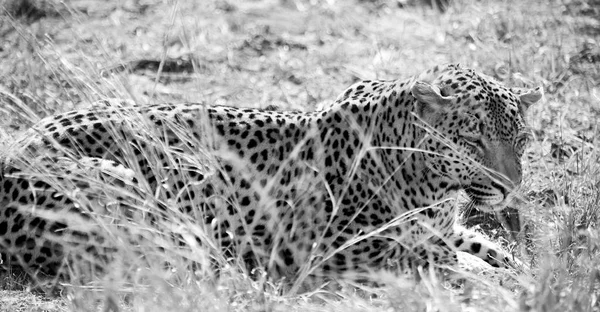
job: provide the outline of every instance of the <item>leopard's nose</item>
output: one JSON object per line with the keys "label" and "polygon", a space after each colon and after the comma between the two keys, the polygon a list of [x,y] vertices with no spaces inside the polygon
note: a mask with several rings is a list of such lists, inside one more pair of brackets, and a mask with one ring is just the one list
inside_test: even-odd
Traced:
{"label": "leopard's nose", "polygon": [[511,152],[511,147],[499,145],[495,151],[495,152],[490,151],[488,155],[487,154],[493,165],[490,166],[492,179],[503,185],[510,190],[516,188],[521,182],[522,178],[522,174],[520,160],[515,154]]}
{"label": "leopard's nose", "polygon": [[520,165],[517,160],[513,163],[516,165],[512,166],[505,166],[504,171],[503,171],[505,175],[509,180],[510,183],[512,183],[511,188],[515,188],[516,187],[521,183],[522,179],[522,174],[520,169]]}

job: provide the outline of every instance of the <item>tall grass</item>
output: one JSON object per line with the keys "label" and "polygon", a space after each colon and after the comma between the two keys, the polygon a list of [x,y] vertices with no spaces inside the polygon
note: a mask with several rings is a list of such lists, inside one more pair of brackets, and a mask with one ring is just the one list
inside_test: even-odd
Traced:
{"label": "tall grass", "polygon": [[[141,216],[120,215],[121,207],[134,207],[145,213],[144,201],[157,201],[143,185],[124,190],[110,187],[106,177],[88,175],[89,168],[70,159],[65,165],[74,171],[68,180],[56,180],[56,185],[69,193],[78,185],[98,198],[77,197],[81,205],[93,215],[89,227],[102,227],[110,243],[118,249],[106,276],[73,281],[64,297],[71,310],[167,310],[180,311],[255,310],[408,311],[439,310],[448,311],[471,310],[598,311],[598,175],[597,138],[598,73],[592,61],[587,69],[576,62],[585,51],[585,42],[598,42],[597,26],[584,9],[594,1],[477,1],[454,1],[445,14],[423,7],[397,8],[395,1],[343,3],[338,2],[284,1],[276,4],[264,2],[208,2],[200,6],[182,2],[152,3],[157,8],[138,15],[119,8],[88,7],[88,15],[57,3],[54,8],[64,16],[33,21],[3,17],[2,31],[6,34],[0,69],[2,99],[0,137],[5,145],[15,133],[30,126],[42,116],[79,107],[81,103],[109,97],[133,98],[141,105],[151,102],[203,101],[211,103],[261,107],[271,104],[308,111],[322,103],[327,103],[353,81],[363,78],[395,79],[409,76],[438,63],[460,62],[501,79],[511,86],[545,86],[546,101],[531,108],[528,119],[537,137],[525,155],[524,200],[518,205],[528,231],[514,252],[531,266],[531,274],[499,277],[502,285],[465,271],[463,284],[446,286],[438,277],[422,272],[400,276],[382,274],[378,278],[387,282],[387,286],[358,293],[353,286],[334,291],[325,289],[302,295],[281,295],[282,287],[262,277],[253,280],[240,261],[228,261],[207,241],[201,246],[186,238],[206,232],[187,216],[169,209],[161,216],[158,227]],[[190,79],[152,72],[137,75],[107,71],[122,62],[143,58],[165,60],[171,57],[190,58],[196,68]],[[56,178],[62,174],[31,164],[36,174]],[[218,278],[210,266],[209,256],[221,265]],[[1,284],[7,288],[20,280],[9,276]],[[187,248],[181,250],[179,240],[185,240]],[[61,302],[50,308],[63,311]],[[110,181],[125,179],[118,173]],[[87,272],[73,276],[89,277]],[[590,27],[597,32],[582,32]],[[139,168],[130,167],[138,176]]]}

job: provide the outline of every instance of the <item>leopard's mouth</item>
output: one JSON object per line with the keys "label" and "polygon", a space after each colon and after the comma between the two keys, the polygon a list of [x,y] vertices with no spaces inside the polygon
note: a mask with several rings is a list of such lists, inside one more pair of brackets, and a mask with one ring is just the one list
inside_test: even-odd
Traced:
{"label": "leopard's mouth", "polygon": [[470,200],[469,205],[478,209],[485,211],[500,211],[509,205],[511,196],[509,192],[502,185],[492,182],[492,188],[486,187],[480,187],[476,185],[472,185],[466,188],[465,191]]}

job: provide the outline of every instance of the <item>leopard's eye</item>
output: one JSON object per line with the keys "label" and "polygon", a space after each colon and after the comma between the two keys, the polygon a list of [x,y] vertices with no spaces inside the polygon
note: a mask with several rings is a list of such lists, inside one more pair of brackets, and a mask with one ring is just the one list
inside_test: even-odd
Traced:
{"label": "leopard's eye", "polygon": [[482,135],[480,134],[468,133],[470,134],[461,134],[460,136],[466,144],[474,146],[480,148],[483,146],[482,141]]}
{"label": "leopard's eye", "polygon": [[532,137],[530,133],[528,132],[524,132],[516,136],[514,143],[514,147],[516,151],[522,152],[530,142]]}
{"label": "leopard's eye", "polygon": [[480,121],[475,123],[471,123],[471,126],[467,126],[459,130],[459,135],[463,140],[467,144],[476,146],[480,148],[484,147],[483,146],[482,141],[483,134],[484,136],[485,126],[483,122]]}

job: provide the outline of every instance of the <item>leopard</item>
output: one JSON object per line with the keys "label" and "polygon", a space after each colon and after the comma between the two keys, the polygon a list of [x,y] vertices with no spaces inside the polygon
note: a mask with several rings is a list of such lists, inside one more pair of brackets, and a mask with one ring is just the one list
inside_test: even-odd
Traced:
{"label": "leopard", "polygon": [[[166,211],[178,211],[188,218],[184,222],[198,226],[202,235],[196,235],[196,241],[206,244],[206,238],[219,247],[215,250],[242,259],[251,268],[261,267],[271,278],[292,280],[307,275],[332,277],[417,266],[456,267],[459,252],[469,254],[496,268],[514,268],[519,261],[497,244],[459,223],[459,197],[466,197],[470,205],[490,212],[504,209],[518,192],[522,179],[521,157],[531,136],[525,120],[527,109],[542,98],[542,88],[509,88],[489,76],[458,64],[438,65],[408,78],[393,80],[365,80],[353,84],[328,105],[311,112],[236,107],[195,103],[136,105],[128,101],[103,101],[90,107],[45,117],[10,144],[0,156],[0,251],[3,262],[46,274],[58,274],[68,253],[78,254],[80,259],[97,259],[99,254],[108,253],[101,227],[73,225],[66,216],[76,215],[83,220],[95,220],[91,216],[113,213],[107,199],[99,194],[108,189],[127,189],[139,204],[121,205],[123,219],[137,213],[157,224],[171,216]],[[128,200],[116,196],[117,205]],[[70,186],[81,192],[69,192]]]}

